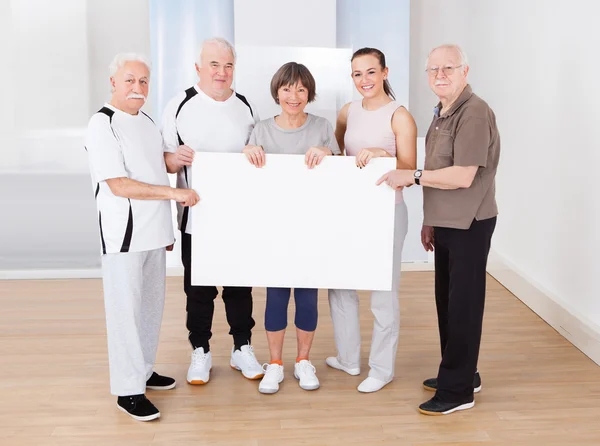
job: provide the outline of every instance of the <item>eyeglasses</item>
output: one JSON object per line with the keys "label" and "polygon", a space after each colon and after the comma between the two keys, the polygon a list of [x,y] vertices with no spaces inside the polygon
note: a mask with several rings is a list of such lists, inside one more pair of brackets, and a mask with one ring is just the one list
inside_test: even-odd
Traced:
{"label": "eyeglasses", "polygon": [[432,77],[436,77],[437,76],[439,71],[441,70],[444,75],[448,76],[453,74],[455,69],[458,68],[462,67],[464,65],[460,65],[456,66],[448,66],[440,68],[438,67],[427,68],[425,71]]}

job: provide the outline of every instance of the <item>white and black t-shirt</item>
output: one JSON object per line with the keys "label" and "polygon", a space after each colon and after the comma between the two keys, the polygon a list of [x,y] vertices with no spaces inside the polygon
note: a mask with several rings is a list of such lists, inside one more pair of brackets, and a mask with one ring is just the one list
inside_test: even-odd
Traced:
{"label": "white and black t-shirt", "polygon": [[[185,144],[198,152],[241,153],[248,141],[255,123],[259,121],[257,111],[244,96],[235,92],[225,101],[216,101],[204,93],[198,86],[194,85],[184,92],[177,95],[169,102],[164,111],[162,123],[162,131],[165,152],[174,153],[179,145]],[[179,227],[191,235],[190,209],[177,205]],[[188,188],[193,187],[190,168],[185,167],[178,172],[177,187]]]}
{"label": "white and black t-shirt", "polygon": [[146,184],[169,186],[169,181],[165,166],[162,137],[158,129],[149,116],[140,111],[137,115],[130,115],[106,103],[101,110],[92,116],[89,122],[85,139],[85,146],[89,156],[90,169],[95,193],[103,254],[112,253],[146,251],[168,246],[174,242],[174,237],[171,216],[170,200],[138,200],[114,196],[105,180],[113,178],[126,177]]}

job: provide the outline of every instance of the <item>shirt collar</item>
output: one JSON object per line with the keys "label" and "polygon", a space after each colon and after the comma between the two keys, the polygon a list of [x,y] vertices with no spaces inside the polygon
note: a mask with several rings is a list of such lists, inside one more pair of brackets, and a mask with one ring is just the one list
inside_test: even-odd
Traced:
{"label": "shirt collar", "polygon": [[[463,90],[456,101],[451,105],[450,109],[443,114],[444,117],[448,117],[452,115],[469,99],[470,99],[473,94],[471,86],[468,84]],[[436,118],[440,117],[440,111],[443,107],[440,101],[434,109],[434,114]]]}

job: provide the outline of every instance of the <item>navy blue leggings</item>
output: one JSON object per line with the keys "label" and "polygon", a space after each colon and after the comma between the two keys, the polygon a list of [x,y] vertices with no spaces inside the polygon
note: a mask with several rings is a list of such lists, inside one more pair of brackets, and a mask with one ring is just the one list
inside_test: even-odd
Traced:
{"label": "navy blue leggings", "polygon": [[[288,306],[291,292],[291,288],[267,288],[267,298],[265,312],[265,327],[266,331],[274,332],[282,330],[287,327],[287,320]],[[304,331],[310,332],[315,331],[317,325],[318,315],[318,289],[294,288],[294,297],[296,306],[295,319],[295,326]]]}

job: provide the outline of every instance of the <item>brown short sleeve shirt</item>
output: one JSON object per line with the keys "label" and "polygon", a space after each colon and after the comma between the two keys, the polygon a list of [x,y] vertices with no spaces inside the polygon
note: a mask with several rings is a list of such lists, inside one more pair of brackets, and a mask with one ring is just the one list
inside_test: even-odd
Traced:
{"label": "brown short sleeve shirt", "polygon": [[495,179],[500,153],[500,139],[494,113],[486,102],[473,93],[471,88],[468,84],[459,97],[449,110],[441,115],[437,112],[442,108],[440,103],[436,108],[436,113],[426,136],[426,147],[425,170],[435,170],[453,166],[479,166],[471,187],[452,190],[445,190],[427,187],[423,188],[424,212],[424,224],[428,226],[468,229],[474,219],[481,220],[495,217],[498,213],[495,197]]}

